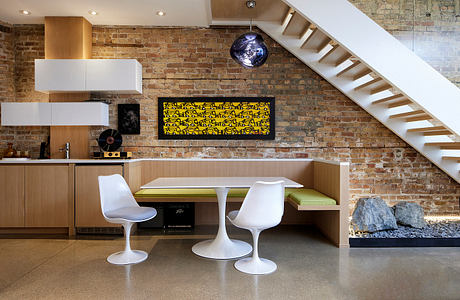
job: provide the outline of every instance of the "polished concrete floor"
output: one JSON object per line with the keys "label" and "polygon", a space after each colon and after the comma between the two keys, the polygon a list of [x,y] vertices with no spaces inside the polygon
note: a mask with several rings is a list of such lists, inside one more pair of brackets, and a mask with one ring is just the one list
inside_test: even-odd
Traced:
{"label": "polished concrete floor", "polygon": [[[152,236],[152,232],[141,232],[133,237],[132,247],[151,253],[145,262],[130,266],[114,266],[105,261],[109,254],[121,250],[124,242],[122,237],[80,237],[76,239],[20,239],[0,238],[0,299],[306,299],[460,299],[460,248],[418,248],[338,249],[331,245],[314,230],[307,227],[278,227],[261,233],[260,256],[274,260],[278,265],[278,270],[270,275],[252,276],[238,272],[233,266],[234,261],[220,261],[204,259],[196,256],[191,252],[192,244],[210,236],[205,230],[198,235],[184,235]],[[245,231],[233,231],[230,236],[250,241],[250,237]]]}

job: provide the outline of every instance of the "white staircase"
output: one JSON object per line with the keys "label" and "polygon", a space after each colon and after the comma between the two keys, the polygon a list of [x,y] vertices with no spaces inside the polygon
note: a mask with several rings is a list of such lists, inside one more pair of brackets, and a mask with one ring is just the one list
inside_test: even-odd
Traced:
{"label": "white staircase", "polygon": [[[460,183],[460,141],[460,112],[460,90],[456,86],[408,49],[390,34],[346,0],[282,0],[285,4],[284,12],[270,20],[256,20],[255,24],[263,31],[338,89],[454,179]],[[219,24],[226,23],[219,19]],[[234,20],[228,24],[236,24]]]}

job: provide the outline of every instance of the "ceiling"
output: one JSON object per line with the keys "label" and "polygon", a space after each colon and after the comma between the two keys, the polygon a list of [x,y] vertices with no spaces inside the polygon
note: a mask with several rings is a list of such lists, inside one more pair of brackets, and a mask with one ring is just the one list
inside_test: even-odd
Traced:
{"label": "ceiling", "polygon": [[[31,24],[44,23],[44,16],[82,16],[95,25],[139,25],[162,26],[208,26],[211,22],[211,7],[210,0],[0,0],[0,20],[12,24]],[[19,10],[29,10],[32,14],[27,16],[19,13]],[[167,15],[160,17],[155,13],[160,10],[164,11]],[[87,12],[94,9],[99,15],[93,16]]]}

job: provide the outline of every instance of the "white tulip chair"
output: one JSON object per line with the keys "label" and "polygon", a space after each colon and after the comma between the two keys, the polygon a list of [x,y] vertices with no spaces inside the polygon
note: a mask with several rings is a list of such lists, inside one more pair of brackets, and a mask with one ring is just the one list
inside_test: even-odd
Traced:
{"label": "white tulip chair", "polygon": [[273,272],[277,269],[277,265],[272,261],[263,258],[259,258],[258,247],[258,241],[260,232],[264,230],[278,225],[281,221],[284,211],[284,185],[283,181],[271,182],[264,182],[258,181],[249,190],[242,204],[240,210],[230,212],[227,217],[234,226],[248,230],[252,233],[253,239],[253,256],[239,260],[235,264],[235,268],[242,272],[250,274],[268,274]]}
{"label": "white tulip chair", "polygon": [[134,198],[129,187],[121,175],[116,174],[108,176],[99,176],[98,179],[102,213],[104,217],[108,222],[122,225],[124,229],[124,233],[126,241],[124,250],[111,255],[106,259],[110,263],[120,265],[139,263],[147,259],[148,255],[146,252],[138,250],[131,250],[130,243],[130,234],[133,223],[140,222],[149,220],[155,217],[157,212],[154,208],[148,207],[140,207]]}

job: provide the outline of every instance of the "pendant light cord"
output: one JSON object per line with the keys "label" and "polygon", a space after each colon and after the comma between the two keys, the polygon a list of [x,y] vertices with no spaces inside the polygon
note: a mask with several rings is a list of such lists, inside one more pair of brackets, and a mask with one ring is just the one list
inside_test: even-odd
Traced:
{"label": "pendant light cord", "polygon": [[252,23],[253,19],[251,17],[250,22],[250,32],[252,32]]}

